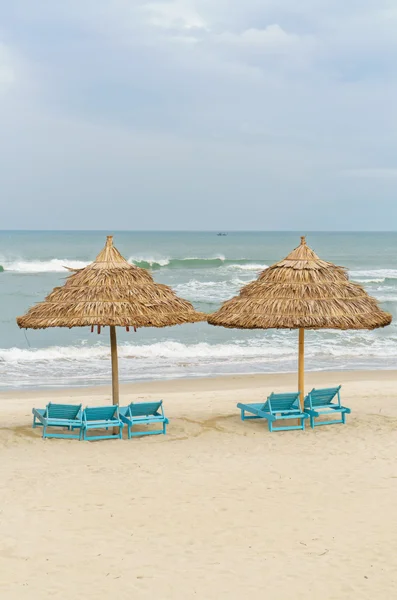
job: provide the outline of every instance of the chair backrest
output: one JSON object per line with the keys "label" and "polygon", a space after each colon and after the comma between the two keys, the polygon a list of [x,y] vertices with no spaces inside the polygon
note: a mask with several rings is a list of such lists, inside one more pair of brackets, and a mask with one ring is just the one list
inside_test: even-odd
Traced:
{"label": "chair backrest", "polygon": [[46,414],[47,418],[58,419],[66,419],[70,420],[75,419],[78,415],[83,405],[73,405],[65,404],[49,403],[46,408]]}
{"label": "chair backrest", "polygon": [[280,412],[296,411],[300,408],[299,401],[299,392],[295,392],[293,393],[281,393],[277,394],[273,393],[269,396],[266,403],[265,403],[268,407],[269,412],[273,413]]}
{"label": "chair backrest", "polygon": [[305,399],[305,406],[310,408],[311,407],[317,407],[326,406],[332,403],[333,399],[338,395],[338,404],[340,404],[339,391],[342,386],[339,386],[334,388],[316,389],[311,390]]}
{"label": "chair backrest", "polygon": [[130,416],[134,417],[135,416],[158,415],[158,412],[162,404],[162,400],[157,402],[137,403],[131,403],[129,406],[129,412]]}
{"label": "chair backrest", "polygon": [[99,421],[110,420],[118,417],[118,408],[117,404],[112,406],[88,407],[84,410],[84,419],[88,421]]}

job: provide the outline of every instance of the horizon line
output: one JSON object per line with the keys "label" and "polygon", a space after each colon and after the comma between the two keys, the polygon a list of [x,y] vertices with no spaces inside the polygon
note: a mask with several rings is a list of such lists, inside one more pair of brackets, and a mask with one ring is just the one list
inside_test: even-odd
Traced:
{"label": "horizon line", "polygon": [[299,233],[303,231],[307,233],[397,233],[397,230],[379,229],[374,230],[370,229],[358,229],[354,230],[342,229],[338,230],[304,229],[250,229],[118,229],[109,228],[105,229],[0,229],[0,233],[22,232],[41,233],[51,233],[55,232],[70,233],[106,233],[110,231],[118,233]]}

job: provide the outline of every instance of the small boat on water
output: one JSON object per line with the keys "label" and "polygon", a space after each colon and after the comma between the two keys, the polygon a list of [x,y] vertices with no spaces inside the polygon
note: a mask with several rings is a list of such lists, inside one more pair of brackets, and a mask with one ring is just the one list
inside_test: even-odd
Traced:
{"label": "small boat on water", "polygon": [[217,236],[227,236],[228,234],[223,232],[219,232],[218,234],[217,232]]}

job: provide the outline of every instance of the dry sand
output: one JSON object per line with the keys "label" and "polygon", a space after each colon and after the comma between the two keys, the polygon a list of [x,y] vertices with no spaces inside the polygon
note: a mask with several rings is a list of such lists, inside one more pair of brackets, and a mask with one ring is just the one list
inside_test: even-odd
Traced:
{"label": "dry sand", "polygon": [[95,405],[109,403],[110,388],[5,393],[0,396],[0,597],[5,600],[144,599],[200,600],[245,599],[393,600],[397,594],[397,372],[376,372],[307,374],[307,387],[343,384],[343,402],[352,408],[346,424],[270,434],[262,421],[241,422],[235,404],[239,401],[258,401],[271,392],[296,388],[296,375],[245,376],[149,383],[121,387],[122,405],[132,400],[163,398],[170,422],[168,435],[120,441],[85,442],[41,439],[39,430],[31,430],[31,407],[42,407],[51,399]]}

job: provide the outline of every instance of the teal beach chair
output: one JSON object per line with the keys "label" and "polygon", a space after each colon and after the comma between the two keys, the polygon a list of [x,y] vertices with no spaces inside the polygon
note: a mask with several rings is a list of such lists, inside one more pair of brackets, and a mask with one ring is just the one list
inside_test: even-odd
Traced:
{"label": "teal beach chair", "polygon": [[[165,416],[162,401],[157,402],[133,403],[125,407],[120,407],[120,418],[128,428],[128,438],[145,435],[166,434],[166,426],[169,422]],[[160,429],[141,431],[132,431],[134,426],[143,425],[158,424],[162,427]]]}
{"label": "teal beach chair", "polygon": [[[341,385],[335,388],[319,389],[314,389],[305,397],[304,406],[304,410],[310,418],[310,422],[312,429],[316,426],[341,423],[345,424],[346,414],[351,414],[351,409],[348,408],[341,405],[340,394]],[[341,418],[337,419],[319,421],[315,421],[315,419],[324,415],[336,414],[339,413]],[[336,398],[336,402],[332,401]]]}
{"label": "teal beach chair", "polygon": [[[92,440],[122,438],[122,433],[123,423],[120,418],[118,405],[111,405],[113,406],[92,407],[88,407],[84,409],[82,417],[82,440]],[[91,435],[87,435],[90,430],[97,430],[100,429],[105,429],[107,433]],[[109,433],[109,428],[119,428],[119,433],[117,434]]]}
{"label": "teal beach chair", "polygon": [[[273,393],[267,398],[266,402],[249,404],[238,403],[237,406],[241,411],[241,419],[246,420],[263,418],[268,420],[269,431],[302,430],[305,428],[305,420],[309,416],[301,411],[299,401],[299,392],[294,393],[285,393],[277,394]],[[274,427],[274,422],[289,419],[298,419],[299,425],[294,425]],[[246,416],[246,412],[250,413],[254,416]]]}
{"label": "teal beach chair", "polygon": [[[82,405],[75,405],[48,403],[45,409],[32,409],[33,419],[33,428],[43,427],[43,431],[42,438],[81,439],[82,427]],[[62,433],[48,432],[47,427],[54,428],[63,428],[69,431]],[[78,433],[72,433],[78,428]]]}

